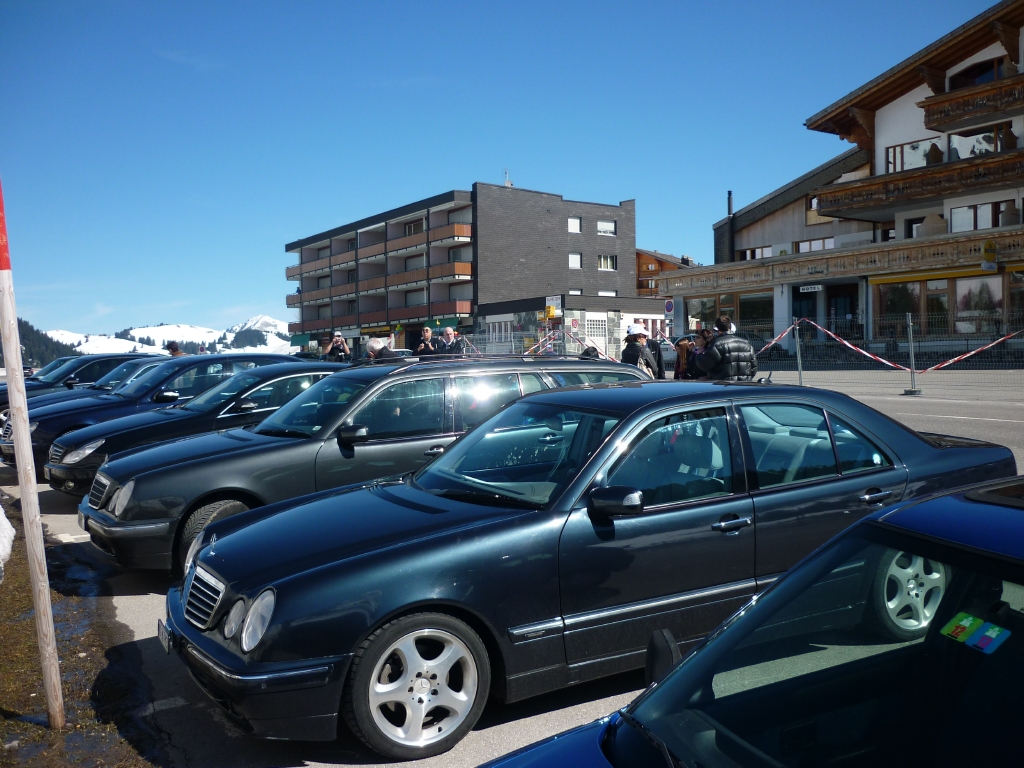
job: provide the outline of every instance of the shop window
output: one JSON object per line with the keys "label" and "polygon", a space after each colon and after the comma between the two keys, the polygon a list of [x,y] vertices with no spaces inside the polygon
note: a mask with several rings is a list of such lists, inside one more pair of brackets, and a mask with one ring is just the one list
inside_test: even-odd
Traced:
{"label": "shop window", "polygon": [[994,125],[949,135],[949,160],[953,161],[986,154],[1011,150],[1017,148],[1017,138],[1011,129],[1010,122],[1005,122]]}
{"label": "shop window", "polygon": [[1007,318],[1007,324],[1012,332],[1024,328],[1024,272],[1008,272],[1009,290],[1009,302]]}
{"label": "shop window", "polygon": [[880,315],[892,315],[898,318],[909,312],[916,316],[920,311],[920,282],[907,282],[905,283],[891,283],[878,285],[878,310]]}
{"label": "shop window", "polygon": [[891,173],[903,171],[935,164],[942,162],[943,156],[940,144],[941,138],[937,138],[914,141],[892,146],[887,148],[887,173]]}
{"label": "shop window", "polygon": [[[1005,57],[994,59],[977,63],[968,67],[949,77],[949,90],[951,91],[982,84],[1006,77],[1011,73]],[[1015,68],[1011,74],[1016,74]]]}
{"label": "shop window", "polygon": [[764,258],[770,258],[772,255],[772,246],[762,246],[764,247],[736,250],[736,261],[752,260]]}
{"label": "shop window", "polygon": [[760,326],[771,328],[774,321],[774,292],[769,292],[739,295],[739,318],[738,327],[747,328],[754,326]]}
{"label": "shop window", "polygon": [[688,321],[688,329],[695,330],[702,328],[711,328],[717,316],[717,305],[714,297],[707,298],[689,299],[686,302]]}
{"label": "shop window", "polygon": [[999,226],[1000,215],[1016,203],[1012,200],[990,203],[952,208],[950,212],[950,229],[953,233],[992,228]]}
{"label": "shop window", "polygon": [[978,333],[999,333],[1002,319],[1003,297],[1002,276],[984,276],[986,277],[962,278],[956,280],[956,308],[955,329],[957,333],[969,334]]}

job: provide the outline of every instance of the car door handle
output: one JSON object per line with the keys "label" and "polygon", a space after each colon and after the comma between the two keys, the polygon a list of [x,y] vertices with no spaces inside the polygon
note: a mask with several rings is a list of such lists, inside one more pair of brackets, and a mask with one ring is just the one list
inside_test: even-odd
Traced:
{"label": "car door handle", "polygon": [[880,489],[872,488],[867,490],[865,494],[859,497],[859,500],[864,503],[871,505],[875,505],[880,504],[893,495],[892,491],[883,491]]}
{"label": "car door handle", "polygon": [[538,438],[538,442],[543,445],[547,445],[559,443],[564,440],[564,435],[552,434],[545,435]]}
{"label": "car door handle", "polygon": [[736,531],[743,527],[752,525],[752,517],[744,517],[727,520],[721,520],[711,525],[712,529],[717,531],[728,532]]}
{"label": "car door handle", "polygon": [[424,451],[423,455],[425,456],[432,457],[440,455],[444,452],[445,448],[446,447],[438,445],[439,446],[434,446]]}

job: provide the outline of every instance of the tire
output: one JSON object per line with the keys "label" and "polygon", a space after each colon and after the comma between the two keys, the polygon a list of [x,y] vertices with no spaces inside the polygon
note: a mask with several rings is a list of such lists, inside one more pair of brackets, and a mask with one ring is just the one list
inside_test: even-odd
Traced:
{"label": "tire", "polygon": [[354,734],[373,750],[390,759],[406,760],[430,757],[448,751],[464,737],[479,719],[487,700],[490,686],[490,667],[486,650],[478,635],[466,624],[448,615],[435,613],[420,613],[397,619],[384,625],[371,634],[354,653],[344,691],[342,705],[345,721]]}
{"label": "tire", "polygon": [[945,593],[949,577],[948,568],[942,564],[917,555],[890,549],[886,550],[878,565],[870,599],[879,627],[885,635],[900,641],[910,641],[924,636]]}
{"label": "tire", "polygon": [[184,560],[194,540],[210,523],[249,510],[248,506],[240,501],[228,499],[211,503],[197,509],[190,514],[184,525],[178,546],[176,559],[180,570],[184,572]]}

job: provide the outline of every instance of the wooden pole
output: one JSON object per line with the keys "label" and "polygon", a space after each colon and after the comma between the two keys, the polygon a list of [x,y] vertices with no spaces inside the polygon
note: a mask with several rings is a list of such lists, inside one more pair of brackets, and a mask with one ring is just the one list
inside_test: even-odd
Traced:
{"label": "wooden pole", "polygon": [[0,183],[0,330],[6,374],[9,409],[21,497],[21,504],[28,555],[38,641],[50,728],[64,728],[65,716],[45,554],[36,483],[36,475],[29,428],[28,411],[7,234],[2,188]]}

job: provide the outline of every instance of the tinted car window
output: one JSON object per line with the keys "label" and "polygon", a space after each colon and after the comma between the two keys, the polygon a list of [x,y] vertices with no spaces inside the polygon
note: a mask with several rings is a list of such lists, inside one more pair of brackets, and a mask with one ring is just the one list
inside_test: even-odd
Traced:
{"label": "tinted car window", "polygon": [[58,358],[40,369],[30,378],[38,379],[42,379],[59,368],[67,364],[72,358]]}
{"label": "tinted car window", "polygon": [[623,371],[607,371],[605,372],[585,372],[581,374],[587,383],[593,384],[602,383],[612,383],[626,381],[640,381],[639,377]]}
{"label": "tinted car window", "polygon": [[96,361],[86,365],[75,374],[75,378],[79,380],[82,384],[94,383],[117,367],[124,360],[112,359],[105,359]]}
{"label": "tinted car window", "polygon": [[844,474],[870,469],[892,466],[892,462],[877,446],[840,418],[830,414],[829,418],[832,428],[840,464],[840,470]]}
{"label": "tinted car window", "polygon": [[444,407],[444,386],[442,378],[396,382],[379,392],[353,417],[353,424],[360,424],[368,427],[370,439],[386,439],[443,433]]}
{"label": "tinted car window", "polygon": [[47,374],[38,376],[39,380],[49,383],[55,383],[61,381],[71,375],[73,370],[79,365],[77,358],[66,362],[62,365],[54,369]]}
{"label": "tinted car window", "polygon": [[326,426],[336,421],[354,397],[366,387],[368,382],[345,378],[329,376],[308,388],[263,421],[254,431],[263,434],[303,437],[316,435]]}
{"label": "tinted car window", "polygon": [[245,395],[245,400],[255,402],[258,410],[279,408],[303,392],[327,374],[307,374],[299,376],[293,376],[275,381],[253,390]]}
{"label": "tinted car window", "polygon": [[136,369],[128,374],[115,389],[115,391],[121,391],[125,387],[151,371],[151,370],[166,361],[160,360],[157,360],[141,365]]}
{"label": "tinted car window", "polygon": [[99,379],[95,383],[99,386],[115,387],[137,372],[141,365],[135,360],[120,363],[116,368],[115,368]]}
{"label": "tinted car window", "polygon": [[522,390],[524,395],[543,390],[546,386],[540,376],[536,374],[525,373],[519,374],[521,382]]}
{"label": "tinted car window", "polygon": [[165,385],[165,389],[178,392],[181,399],[194,397],[220,382],[231,375],[231,365],[220,362],[216,362],[192,367],[183,372]]}
{"label": "tinted car window", "polygon": [[724,495],[732,493],[732,468],[726,415],[724,409],[712,409],[673,415],[656,421],[647,426],[609,474],[608,484],[637,488],[643,491],[644,505],[657,505]]}
{"label": "tinted car window", "polygon": [[[163,369],[163,365],[158,365],[144,373],[132,379],[132,380],[118,389],[117,394],[126,397],[134,397],[143,394],[153,387],[159,384],[167,375],[167,371]],[[166,363],[166,360],[160,362]]]}
{"label": "tinted car window", "polygon": [[549,375],[555,382],[557,387],[575,386],[589,383],[580,373],[561,371],[548,371]]}
{"label": "tinted car window", "polygon": [[259,377],[249,374],[240,374],[229,378],[214,386],[195,398],[183,407],[189,411],[207,412],[216,408],[247,388],[259,382]]}
{"label": "tinted car window", "polygon": [[518,375],[512,374],[496,374],[454,378],[456,393],[456,413],[461,422],[455,426],[457,430],[468,430],[490,416],[507,403],[520,397]]}
{"label": "tinted car window", "polygon": [[753,451],[753,457],[760,487],[767,488],[837,474],[836,460],[823,411],[815,407],[793,404],[763,404],[754,406],[740,406]]}

